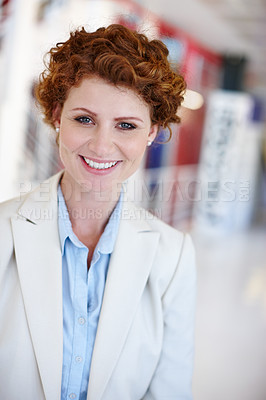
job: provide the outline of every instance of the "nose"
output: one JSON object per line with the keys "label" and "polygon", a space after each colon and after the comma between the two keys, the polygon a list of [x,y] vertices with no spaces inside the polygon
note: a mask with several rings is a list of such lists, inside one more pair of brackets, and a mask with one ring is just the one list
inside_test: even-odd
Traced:
{"label": "nose", "polygon": [[89,150],[97,157],[101,158],[105,158],[112,155],[114,147],[113,138],[111,130],[106,127],[101,127],[99,126],[93,130],[93,133],[88,142]]}

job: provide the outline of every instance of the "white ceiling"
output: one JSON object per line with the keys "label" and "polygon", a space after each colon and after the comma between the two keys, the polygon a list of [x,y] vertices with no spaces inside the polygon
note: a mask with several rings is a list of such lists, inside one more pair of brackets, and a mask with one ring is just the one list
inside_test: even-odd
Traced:
{"label": "white ceiling", "polygon": [[136,0],[136,2],[147,8],[163,18],[174,24],[188,33],[193,37],[206,46],[221,53],[244,55],[248,58],[246,86],[251,91],[266,97],[266,0],[159,0]]}

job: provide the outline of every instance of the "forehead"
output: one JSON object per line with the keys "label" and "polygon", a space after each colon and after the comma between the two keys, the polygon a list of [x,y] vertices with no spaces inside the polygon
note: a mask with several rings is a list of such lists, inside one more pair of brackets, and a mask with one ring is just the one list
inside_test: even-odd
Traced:
{"label": "forehead", "polygon": [[64,105],[69,106],[75,106],[84,107],[89,105],[96,108],[109,108],[113,110],[125,110],[129,109],[143,113],[149,113],[150,109],[149,105],[147,104],[137,92],[132,89],[125,86],[112,84],[101,78],[97,77],[86,77],[81,80],[77,86],[73,86],[70,90]]}

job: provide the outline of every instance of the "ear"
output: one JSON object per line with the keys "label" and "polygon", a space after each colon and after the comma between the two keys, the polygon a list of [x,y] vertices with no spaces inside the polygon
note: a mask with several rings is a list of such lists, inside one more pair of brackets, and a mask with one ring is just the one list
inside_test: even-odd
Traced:
{"label": "ear", "polygon": [[159,125],[157,124],[155,124],[151,126],[148,137],[149,141],[153,142],[157,135],[159,130]]}
{"label": "ear", "polygon": [[52,115],[53,117],[53,122],[55,127],[59,127],[60,125],[61,116],[62,108],[60,104],[58,103],[56,103],[56,105],[54,107]]}

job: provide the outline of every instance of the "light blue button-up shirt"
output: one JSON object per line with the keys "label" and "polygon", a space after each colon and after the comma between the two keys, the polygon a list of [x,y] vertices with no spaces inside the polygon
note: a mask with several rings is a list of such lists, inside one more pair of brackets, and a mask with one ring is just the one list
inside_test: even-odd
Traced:
{"label": "light blue button-up shirt", "polygon": [[62,253],[63,306],[63,360],[61,394],[61,400],[77,399],[82,400],[86,400],[88,383],[93,349],[102,302],[109,262],[114,246],[117,235],[120,220],[122,201],[122,194],[96,247],[94,252],[89,270],[87,267],[88,248],[81,242],[73,232],[67,209],[61,189],[59,184],[58,191],[58,199],[59,213],[58,215],[59,231]]}

